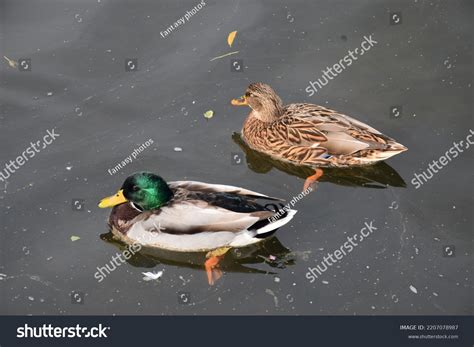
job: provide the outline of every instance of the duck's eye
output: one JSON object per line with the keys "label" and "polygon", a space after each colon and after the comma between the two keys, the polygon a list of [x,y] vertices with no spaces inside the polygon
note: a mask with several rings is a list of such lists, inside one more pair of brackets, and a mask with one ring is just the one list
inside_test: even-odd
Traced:
{"label": "duck's eye", "polygon": [[133,192],[134,191],[138,191],[139,189],[139,187],[135,185],[132,187]]}
{"label": "duck's eye", "polygon": [[247,97],[252,97],[255,95],[249,92],[246,92],[245,95]]}

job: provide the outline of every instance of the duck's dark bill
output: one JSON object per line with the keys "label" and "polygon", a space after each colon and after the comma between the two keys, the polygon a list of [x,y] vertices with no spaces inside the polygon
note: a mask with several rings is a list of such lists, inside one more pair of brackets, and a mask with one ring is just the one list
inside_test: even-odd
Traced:
{"label": "duck's dark bill", "polygon": [[124,203],[128,201],[123,194],[123,190],[119,190],[115,195],[108,197],[105,198],[100,201],[98,207],[102,208],[106,208],[115,206]]}
{"label": "duck's dark bill", "polygon": [[245,96],[240,97],[242,98],[236,99],[232,99],[231,104],[235,106],[241,106],[248,105],[247,101],[245,97]]}

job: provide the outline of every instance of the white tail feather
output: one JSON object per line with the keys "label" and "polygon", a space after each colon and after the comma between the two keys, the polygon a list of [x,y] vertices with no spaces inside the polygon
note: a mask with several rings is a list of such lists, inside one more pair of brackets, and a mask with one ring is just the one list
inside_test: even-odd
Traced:
{"label": "white tail feather", "polygon": [[286,224],[293,219],[294,216],[297,212],[297,210],[288,210],[287,212],[287,216],[281,219],[279,219],[274,222],[272,222],[263,227],[259,229],[257,229],[257,235],[265,234],[266,233],[273,231],[281,227]]}

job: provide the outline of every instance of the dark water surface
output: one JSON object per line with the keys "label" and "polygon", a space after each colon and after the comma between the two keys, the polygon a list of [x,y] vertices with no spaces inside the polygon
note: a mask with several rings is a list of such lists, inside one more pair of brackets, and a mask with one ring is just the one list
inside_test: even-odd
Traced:
{"label": "dark water surface", "polygon": [[[31,71],[20,72],[1,58],[0,169],[53,128],[60,136],[0,184],[0,314],[468,314],[472,313],[472,150],[466,149],[418,189],[411,183],[415,173],[420,174],[454,145],[453,141],[467,140],[472,124],[472,1],[212,1],[164,38],[159,34],[200,2],[196,1],[49,1],[1,0],[1,57],[31,59]],[[139,254],[120,266],[100,283],[93,277],[98,267],[106,265],[124,246],[111,241],[105,224],[109,211],[96,208],[98,199],[115,192],[127,175],[139,170],[154,171],[168,180],[197,180],[242,186],[289,200],[300,192],[308,170],[284,165],[247,150],[235,132],[239,132],[248,109],[231,107],[229,101],[243,94],[245,87],[256,80],[271,84],[285,102],[312,102],[327,106],[364,121],[407,146],[410,150],[370,169],[329,170],[315,192],[296,203],[298,213],[291,223],[277,232],[276,237],[256,247],[231,251],[223,262],[224,277],[210,288],[200,262],[205,255]],[[377,44],[310,98],[305,88],[320,76],[322,70],[338,61],[371,34]],[[309,267],[314,267],[363,228],[366,222],[378,229],[312,283],[306,276]],[[108,172],[150,138],[154,142],[114,176]],[[160,281],[143,281],[142,271],[164,271]],[[138,59],[138,71],[125,72],[126,58]],[[231,59],[243,59],[244,72],[231,72]],[[401,24],[389,25],[389,13],[401,12]],[[227,34],[237,29],[238,33],[232,48],[227,47]],[[211,58],[235,51],[239,53],[210,62]],[[392,106],[402,107],[400,117],[390,113]],[[214,117],[206,121],[202,113],[213,109]]]}

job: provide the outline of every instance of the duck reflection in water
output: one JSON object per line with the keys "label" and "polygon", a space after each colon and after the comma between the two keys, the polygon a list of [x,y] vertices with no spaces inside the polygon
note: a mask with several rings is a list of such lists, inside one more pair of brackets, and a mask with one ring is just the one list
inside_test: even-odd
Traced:
{"label": "duck reflection in water", "polygon": [[[260,243],[241,248],[233,248],[226,256],[220,264],[220,270],[227,272],[246,273],[277,274],[273,269],[282,269],[295,264],[297,258],[307,258],[307,252],[292,252],[287,248],[281,244],[277,237],[273,236],[260,242]],[[142,268],[153,268],[160,264],[203,270],[203,265],[206,259],[206,252],[176,252],[143,246],[139,252],[133,254],[127,261],[131,266]],[[113,234],[111,232],[100,235],[101,239],[115,246],[122,252],[127,249],[127,245],[115,238]]]}

